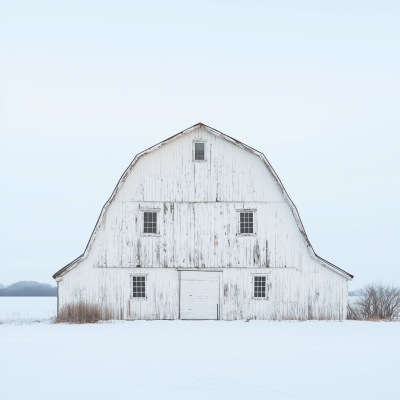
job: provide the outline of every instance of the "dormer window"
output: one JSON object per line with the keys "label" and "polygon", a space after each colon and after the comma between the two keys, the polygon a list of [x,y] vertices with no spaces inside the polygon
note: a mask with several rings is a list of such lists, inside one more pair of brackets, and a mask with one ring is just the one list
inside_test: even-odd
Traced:
{"label": "dormer window", "polygon": [[205,162],[206,160],[206,145],[205,141],[199,140],[195,140],[193,143],[193,161],[200,162]]}

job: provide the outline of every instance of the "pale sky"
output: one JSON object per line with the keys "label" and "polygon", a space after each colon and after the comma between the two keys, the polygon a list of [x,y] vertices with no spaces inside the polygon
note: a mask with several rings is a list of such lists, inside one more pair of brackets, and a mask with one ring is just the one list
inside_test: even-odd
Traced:
{"label": "pale sky", "polygon": [[394,1],[173,1],[0,1],[0,136],[1,211],[0,283],[7,284],[21,280],[33,280],[55,284],[51,275],[82,253],[102,208],[123,172],[136,154],[198,122],[202,122],[263,152],[271,163],[298,209],[308,235],[317,254],[354,275],[350,290],[375,280],[400,285],[399,242],[400,206],[400,1]]}

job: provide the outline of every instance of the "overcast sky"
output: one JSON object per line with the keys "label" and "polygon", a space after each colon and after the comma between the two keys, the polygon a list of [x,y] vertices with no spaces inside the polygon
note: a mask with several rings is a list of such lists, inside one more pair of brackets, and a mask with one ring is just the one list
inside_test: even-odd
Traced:
{"label": "overcast sky", "polygon": [[10,1],[0,0],[0,142],[1,208],[0,283],[7,284],[21,280],[34,280],[55,284],[52,275],[83,252],[102,207],[125,169],[137,153],[198,122],[203,122],[263,152],[274,167],[298,209],[309,237],[317,254],[356,276],[350,289],[375,280],[400,285],[399,243],[400,203],[400,1],[394,1],[196,1]]}

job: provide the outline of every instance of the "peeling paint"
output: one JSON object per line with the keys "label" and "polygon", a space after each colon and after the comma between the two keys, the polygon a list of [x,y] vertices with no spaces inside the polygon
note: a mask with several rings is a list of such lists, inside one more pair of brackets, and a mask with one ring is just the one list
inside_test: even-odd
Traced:
{"label": "peeling paint", "polygon": [[[221,290],[223,297],[221,304],[221,319],[249,318],[264,319],[294,313],[301,317],[321,315],[323,307],[327,316],[343,316],[347,298],[347,279],[352,279],[350,275],[315,255],[306,235],[296,210],[272,168],[261,153],[204,126],[199,126],[143,154],[130,166],[102,211],[84,254],[54,275],[63,278],[59,283],[59,305],[80,299],[101,300],[113,305],[114,312],[127,318],[153,319],[157,318],[174,319],[179,317],[179,275],[176,268],[222,269]],[[146,301],[131,300],[129,292],[129,274],[138,269],[147,274],[149,297]],[[238,233],[238,209],[255,209],[257,221],[255,235],[241,237]],[[152,236],[142,235],[141,214],[145,209],[159,209],[159,234]],[[268,278],[268,298],[261,300],[252,299],[252,274],[272,271]],[[192,145],[195,138],[206,139],[206,163],[192,163]]]}

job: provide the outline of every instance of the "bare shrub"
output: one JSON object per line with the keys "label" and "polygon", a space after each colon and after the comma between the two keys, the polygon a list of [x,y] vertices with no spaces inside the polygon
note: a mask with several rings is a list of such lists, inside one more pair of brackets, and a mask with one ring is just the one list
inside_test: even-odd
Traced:
{"label": "bare shrub", "polygon": [[66,304],[60,311],[57,317],[54,322],[55,323],[83,324],[88,323],[95,323],[100,321],[111,320],[112,318],[112,314],[110,310],[106,307],[100,307],[99,305],[95,304],[88,303],[84,301],[78,301],[80,302]]}
{"label": "bare shrub", "polygon": [[356,320],[387,320],[391,321],[400,317],[400,288],[392,285],[385,285],[381,283],[372,284],[368,284],[358,291],[358,296],[354,298],[349,299],[347,311],[347,319]]}

